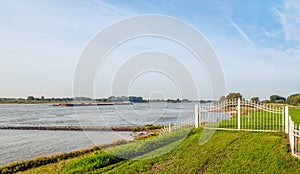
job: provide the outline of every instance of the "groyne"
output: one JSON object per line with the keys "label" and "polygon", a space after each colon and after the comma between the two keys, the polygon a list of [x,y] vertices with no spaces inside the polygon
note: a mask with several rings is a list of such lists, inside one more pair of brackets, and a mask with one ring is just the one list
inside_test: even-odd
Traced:
{"label": "groyne", "polygon": [[147,126],[0,126],[0,130],[23,130],[41,130],[60,131],[145,131],[147,128]]}

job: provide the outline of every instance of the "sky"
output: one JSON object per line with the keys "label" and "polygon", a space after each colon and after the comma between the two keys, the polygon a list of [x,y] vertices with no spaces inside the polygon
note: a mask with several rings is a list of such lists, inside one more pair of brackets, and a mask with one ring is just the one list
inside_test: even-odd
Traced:
{"label": "sky", "polygon": [[[300,64],[300,2],[288,0],[240,1],[229,0],[223,1],[200,1],[196,0],[186,1],[131,0],[125,1],[112,0],[108,1],[91,0],[87,1],[75,0],[47,0],[43,1],[33,0],[24,1],[20,0],[0,0],[0,80],[0,97],[26,97],[30,95],[50,97],[69,97],[74,95],[73,90],[74,75],[78,62],[83,51],[93,37],[107,27],[117,22],[134,16],[150,14],[169,16],[184,22],[198,30],[207,40],[215,52],[221,65],[225,83],[225,93],[239,92],[246,98],[257,96],[265,100],[274,93],[286,97],[294,93],[300,93],[300,78],[299,74]],[[193,55],[180,45],[166,39],[149,37],[144,37],[131,40],[121,45],[111,53],[98,71],[95,80],[95,90],[94,97],[107,97],[111,95],[138,95],[148,98],[172,98],[209,99],[213,98],[210,80],[205,71],[205,66],[192,61]],[[170,54],[185,66],[192,75],[200,96],[182,91],[175,80],[158,71],[151,71],[137,75],[127,87],[127,92],[118,91],[118,87],[112,90],[112,83],[118,71],[131,57],[150,50],[154,50]]]}

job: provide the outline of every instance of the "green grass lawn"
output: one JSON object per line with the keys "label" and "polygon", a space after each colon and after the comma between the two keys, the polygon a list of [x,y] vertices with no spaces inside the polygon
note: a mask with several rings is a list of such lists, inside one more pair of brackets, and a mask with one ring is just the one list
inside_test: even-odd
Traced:
{"label": "green grass lawn", "polygon": [[[24,173],[300,173],[300,160],[292,158],[290,155],[285,134],[279,133],[261,133],[233,131],[217,131],[207,143],[203,145],[199,145],[199,138],[202,132],[202,129],[193,129],[189,136],[183,140],[187,132],[177,132],[143,141],[139,141],[134,143],[110,148],[108,153],[102,150],[97,151],[83,156],[36,168],[27,171]],[[123,155],[134,158],[129,160],[116,157],[109,153],[117,154],[121,156]],[[158,154],[165,153],[162,155]]]}
{"label": "green grass lawn", "polygon": [[295,123],[296,124],[300,124],[300,108],[297,108],[289,107],[289,114],[292,118],[292,119]]}
{"label": "green grass lawn", "polygon": [[[253,111],[246,114],[241,115],[240,122],[241,127],[239,128],[246,130],[266,130],[283,131],[283,114],[277,113],[271,113],[266,111],[260,110],[262,111]],[[237,129],[238,127],[238,120],[237,116],[233,116],[233,117],[227,120],[221,121],[217,123],[212,123],[207,126],[212,127],[226,128]],[[300,125],[300,108],[297,108],[289,107],[289,114],[296,125]]]}
{"label": "green grass lawn", "polygon": [[[246,114],[241,115],[240,122],[240,128],[246,130],[270,130],[279,131],[283,130],[283,126],[282,122],[283,116],[284,115],[276,113],[272,113],[265,111],[253,111]],[[220,128],[228,128],[237,129],[238,127],[238,116],[234,116],[227,120],[221,121],[218,123],[212,123],[211,127],[212,126],[217,126]],[[217,124],[215,125],[212,124]]]}

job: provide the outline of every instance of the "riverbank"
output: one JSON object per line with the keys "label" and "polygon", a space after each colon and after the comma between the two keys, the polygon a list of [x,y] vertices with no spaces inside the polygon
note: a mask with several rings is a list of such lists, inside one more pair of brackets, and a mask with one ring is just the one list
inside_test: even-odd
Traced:
{"label": "riverbank", "polygon": [[121,139],[113,142],[109,144],[102,145],[98,145],[90,148],[78,150],[71,152],[67,153],[57,154],[51,156],[39,157],[31,159],[18,162],[14,162],[3,166],[1,167],[0,165],[0,174],[13,173],[20,172],[18,171],[23,171],[41,166],[53,163],[56,163],[61,161],[70,159],[85,155],[96,151],[101,150],[106,148],[124,144],[132,142],[132,141]]}
{"label": "riverbank", "polygon": [[[300,160],[292,158],[289,153],[288,141],[283,133],[259,133],[231,131],[216,131],[209,141],[203,145],[199,145],[199,138],[202,133],[202,128],[194,129],[190,132],[176,132],[158,137],[107,148],[105,149],[98,149],[94,151],[66,159],[59,160],[49,164],[38,167],[34,167],[22,173],[74,173],[78,172],[85,173],[300,173]],[[120,158],[123,155],[129,155],[130,159]],[[119,156],[115,156],[111,154],[119,154]],[[4,174],[4,168],[1,168]],[[36,163],[31,164],[36,166]]]}
{"label": "riverbank", "polygon": [[[149,125],[147,129],[147,130],[141,132],[139,131],[135,133],[133,133],[134,140],[129,140],[130,139],[117,139],[112,142],[113,143],[106,144],[102,144],[91,147],[73,151],[71,152],[64,153],[38,157],[32,159],[19,161],[18,162],[14,162],[1,166],[0,167],[0,174],[5,173],[13,173],[21,171],[25,171],[25,170],[49,164],[57,163],[57,162],[71,159],[89,154],[94,152],[112,147],[121,145],[131,143],[135,140],[145,140],[145,139],[154,137],[158,135],[158,129],[149,129]],[[148,126],[143,126],[144,128]]]}

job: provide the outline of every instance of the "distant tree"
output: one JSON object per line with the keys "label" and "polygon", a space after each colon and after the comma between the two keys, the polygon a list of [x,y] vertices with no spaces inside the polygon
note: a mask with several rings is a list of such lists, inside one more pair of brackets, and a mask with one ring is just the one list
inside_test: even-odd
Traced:
{"label": "distant tree", "polygon": [[293,94],[289,96],[286,101],[288,103],[286,104],[295,105],[300,105],[300,94]]}
{"label": "distant tree", "polygon": [[262,101],[260,102],[262,103],[270,103],[270,100],[264,100]]}
{"label": "distant tree", "polygon": [[170,103],[177,103],[177,100],[171,99],[167,99],[167,102]]}
{"label": "distant tree", "polygon": [[231,100],[240,98],[241,99],[242,99],[242,95],[239,93],[230,93],[226,96],[226,100]]}
{"label": "distant tree", "polygon": [[250,100],[253,102],[258,103],[260,102],[259,97],[252,97]]}
{"label": "distant tree", "polygon": [[144,102],[144,99],[142,97],[130,96],[129,97],[129,101],[132,102],[137,103]]}
{"label": "distant tree", "polygon": [[112,102],[114,100],[114,96],[110,96],[109,98],[108,96],[108,102]]}
{"label": "distant tree", "polygon": [[34,98],[34,100],[40,101],[41,99],[37,97],[38,98]]}
{"label": "distant tree", "polygon": [[270,97],[270,102],[285,102],[286,100],[286,98],[278,95],[273,95],[271,96]]}
{"label": "distant tree", "polygon": [[182,99],[182,102],[190,102],[190,100],[188,99]]}
{"label": "distant tree", "polygon": [[107,102],[109,100],[106,98],[99,98],[101,99],[96,99],[96,101],[101,102]]}
{"label": "distant tree", "polygon": [[[88,97],[75,97],[74,100],[77,101],[92,101],[92,99]],[[59,100],[61,99],[57,99],[55,100]]]}
{"label": "distant tree", "polygon": [[29,96],[28,95],[27,100],[34,100],[34,96]]}
{"label": "distant tree", "polygon": [[41,100],[45,100],[45,97],[43,96],[41,96]]}
{"label": "distant tree", "polygon": [[225,95],[224,97],[223,95],[221,98],[220,96],[219,102],[225,101],[226,99]]}

